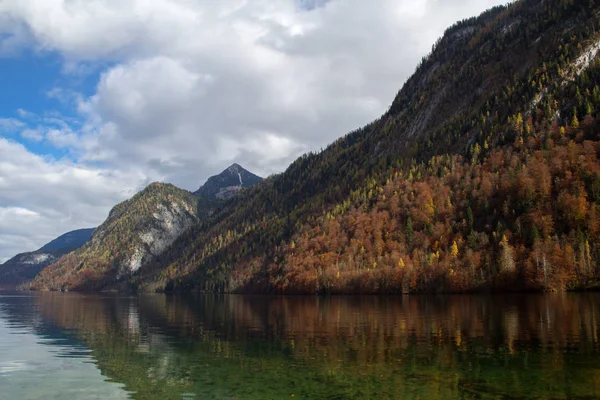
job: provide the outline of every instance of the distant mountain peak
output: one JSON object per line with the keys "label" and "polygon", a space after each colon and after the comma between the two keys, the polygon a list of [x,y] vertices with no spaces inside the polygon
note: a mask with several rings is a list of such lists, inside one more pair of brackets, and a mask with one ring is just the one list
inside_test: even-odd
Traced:
{"label": "distant mountain peak", "polygon": [[91,239],[94,228],[75,230],[62,235],[48,243],[36,251],[21,253],[0,265],[0,289],[5,288],[12,289],[21,284],[29,281],[35,277],[42,269],[56,261],[62,256],[81,247]]}
{"label": "distant mountain peak", "polygon": [[201,197],[212,199],[228,199],[234,197],[238,191],[244,188],[250,187],[262,181],[262,178],[250,172],[237,163],[234,163],[219,174],[209,178],[205,184],[199,188],[199,190],[193,193]]}

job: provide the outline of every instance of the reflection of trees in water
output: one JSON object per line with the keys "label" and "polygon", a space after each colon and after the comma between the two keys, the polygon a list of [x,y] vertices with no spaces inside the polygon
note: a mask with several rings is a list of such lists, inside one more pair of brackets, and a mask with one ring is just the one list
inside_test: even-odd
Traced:
{"label": "reflection of trees in water", "polygon": [[238,383],[241,389],[275,374],[279,385],[287,385],[289,381],[325,383],[333,388],[355,388],[346,394],[348,398],[360,397],[358,390],[376,378],[377,386],[369,393],[388,393],[390,399],[399,394],[394,388],[403,391],[427,388],[427,393],[452,395],[462,391],[477,393],[512,393],[516,390],[540,390],[527,380],[535,369],[539,383],[560,395],[578,384],[586,390],[600,390],[600,382],[594,382],[593,369],[580,367],[569,384],[558,377],[573,371],[568,359],[577,352],[593,361],[599,354],[598,323],[600,296],[567,294],[483,297],[471,296],[349,297],[274,297],[210,296],[194,298],[171,297],[163,295],[134,297],[93,296],[49,293],[39,296],[37,306],[45,318],[78,334],[93,351],[99,366],[106,375],[151,398],[158,393],[197,391],[199,382],[216,384],[215,390],[227,390]]}
{"label": "reflection of trees in water", "polygon": [[382,341],[386,348],[404,348],[415,340],[432,344],[465,342],[476,340],[483,345],[497,347],[503,343],[539,341],[546,348],[558,348],[580,344],[598,344],[599,295],[560,294],[523,296],[515,295],[485,297],[469,296],[342,297],[276,297],[210,296],[195,298],[174,297],[163,295],[132,297],[91,296],[75,294],[48,293],[38,297],[38,306],[45,317],[66,328],[98,333],[117,330],[128,336],[145,335],[151,332],[186,338],[199,338],[207,335],[233,341],[261,339],[329,344],[340,342],[353,345],[364,341],[369,346]]}

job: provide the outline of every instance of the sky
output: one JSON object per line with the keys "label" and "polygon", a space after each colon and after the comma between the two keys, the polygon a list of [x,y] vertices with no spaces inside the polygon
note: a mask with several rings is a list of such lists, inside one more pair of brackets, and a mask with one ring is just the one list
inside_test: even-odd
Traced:
{"label": "sky", "polygon": [[388,108],[399,89],[448,26],[503,2],[495,0],[42,0],[0,0],[0,230],[0,263],[20,252],[35,250],[54,238],[73,229],[96,227],[106,218],[110,209],[153,181],[169,182],[187,190],[195,190],[208,178],[236,162],[262,177],[281,172],[304,152],[322,149],[335,139],[380,117]]}

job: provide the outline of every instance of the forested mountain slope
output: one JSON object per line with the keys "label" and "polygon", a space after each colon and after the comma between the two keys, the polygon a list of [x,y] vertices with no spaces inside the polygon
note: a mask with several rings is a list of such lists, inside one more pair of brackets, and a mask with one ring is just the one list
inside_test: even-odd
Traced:
{"label": "forested mountain slope", "polygon": [[295,161],[287,170],[245,191],[186,232],[154,263],[131,279],[130,287],[146,290],[188,290],[299,293],[367,293],[422,291],[460,291],[486,288],[509,289],[517,288],[557,290],[594,285],[599,254],[597,205],[599,200],[597,112],[600,108],[599,67],[596,58],[600,44],[598,8],[593,2],[521,0],[506,7],[498,7],[450,27],[399,92],[388,111],[380,119],[339,139],[322,152],[308,154]]}

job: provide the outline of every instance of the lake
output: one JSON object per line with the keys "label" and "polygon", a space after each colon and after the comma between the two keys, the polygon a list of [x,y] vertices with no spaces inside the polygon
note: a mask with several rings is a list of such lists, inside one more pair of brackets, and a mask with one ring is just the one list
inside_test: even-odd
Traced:
{"label": "lake", "polygon": [[0,399],[454,399],[600,399],[600,294],[570,294],[473,296],[319,297],[203,296],[190,298],[161,295],[124,296],[65,293],[0,293]]}

